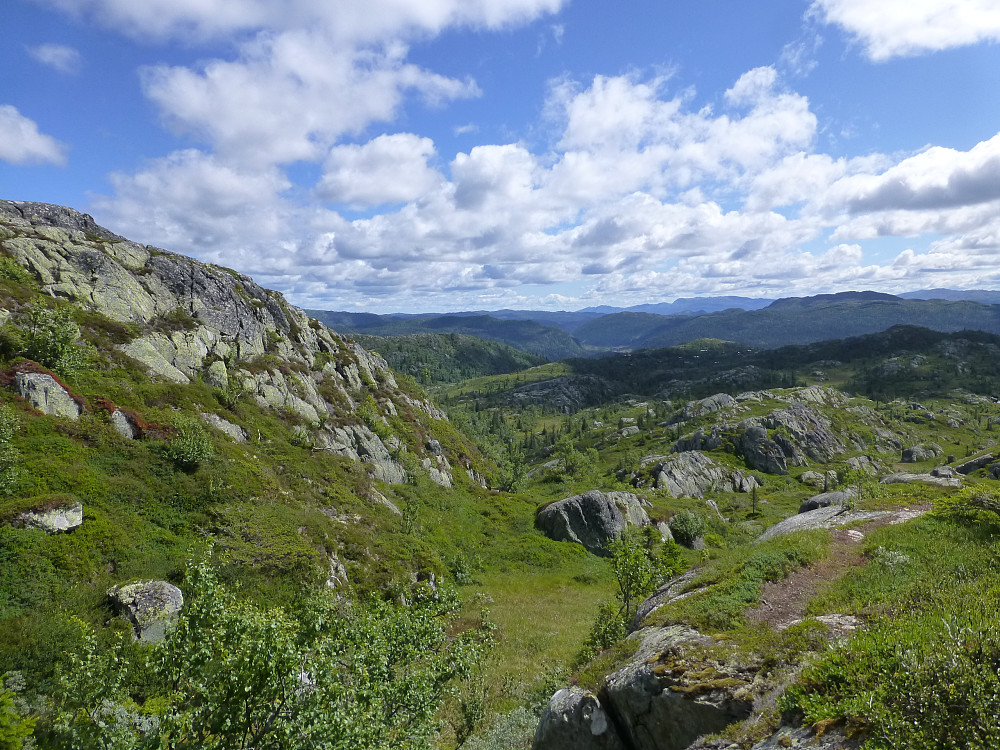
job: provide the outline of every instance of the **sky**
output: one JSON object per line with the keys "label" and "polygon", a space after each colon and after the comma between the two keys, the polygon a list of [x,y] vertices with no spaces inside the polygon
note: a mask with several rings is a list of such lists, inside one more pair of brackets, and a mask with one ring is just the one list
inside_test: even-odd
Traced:
{"label": "sky", "polygon": [[117,234],[245,272],[304,308],[386,313],[502,309],[576,309],[597,305],[626,306],[700,296],[782,297],[867,289],[895,293],[934,287],[1000,289],[1000,3],[995,0],[630,0],[118,0],[5,0],[0,19],[0,198],[63,204],[87,213]]}

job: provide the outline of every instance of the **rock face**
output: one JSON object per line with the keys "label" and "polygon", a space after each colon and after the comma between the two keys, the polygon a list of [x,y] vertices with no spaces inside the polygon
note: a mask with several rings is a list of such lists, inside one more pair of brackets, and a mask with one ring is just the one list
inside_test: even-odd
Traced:
{"label": "rock face", "polygon": [[744,459],[748,465],[765,473],[782,475],[787,474],[787,457],[782,447],[768,436],[767,429],[760,425],[750,425],[744,430],[740,442],[740,446]]}
{"label": "rock face", "polygon": [[927,443],[904,449],[901,455],[901,462],[906,463],[914,463],[928,460],[943,455],[944,449],[939,445],[935,443]]}
{"label": "rock face", "polygon": [[536,518],[537,527],[549,537],[558,541],[570,541],[578,543],[594,554],[604,556],[608,554],[607,545],[620,537],[628,524],[639,527],[649,525],[650,521],[641,501],[636,495],[624,492],[603,492],[596,490],[591,491],[555,502],[540,510]]}
{"label": "rock face", "polygon": [[[384,441],[358,420],[357,409],[371,393],[378,392],[378,420],[405,409],[410,419],[447,419],[443,413],[429,402],[401,392],[385,360],[346,340],[291,305],[278,293],[265,289],[243,274],[125,239],[97,225],[92,218],[61,206],[0,200],[0,250],[31,272],[44,294],[66,299],[130,327],[139,333],[118,348],[148,370],[153,377],[185,385],[198,377],[230,399],[252,398],[260,407],[293,412],[318,433],[313,441],[354,460],[369,463],[371,476],[386,482],[406,482],[406,472],[390,453]],[[80,405],[53,380],[40,373],[20,373],[14,387],[39,410],[72,419],[79,417]],[[240,428],[212,419],[213,426],[240,441]],[[451,471],[434,460],[434,480],[444,484]],[[116,427],[124,436],[129,427],[112,415]]]}
{"label": "rock face", "polygon": [[552,696],[536,730],[532,746],[533,750],[570,750],[576,748],[598,750],[627,750],[596,695],[574,686],[557,692]]}
{"label": "rock face", "polygon": [[70,531],[82,525],[83,521],[83,504],[78,502],[67,506],[41,511],[28,511],[19,515],[15,524],[30,528],[37,528],[51,534]]}
{"label": "rock face", "polygon": [[30,402],[34,408],[46,414],[70,419],[77,420],[82,412],[81,406],[66,389],[62,386],[50,375],[37,372],[17,372],[14,378],[14,389],[21,396]]}
{"label": "rock face", "polygon": [[655,477],[654,488],[666,490],[674,497],[703,497],[706,492],[718,491],[737,492],[749,492],[759,485],[755,478],[737,470],[721,467],[701,452],[689,451],[675,454],[657,461],[651,465],[650,474]]}
{"label": "rock face", "polygon": [[141,435],[141,430],[132,417],[120,409],[114,409],[109,416],[110,422],[117,432],[123,437],[130,440],[138,439]]}
{"label": "rock face", "polygon": [[977,470],[985,467],[992,463],[995,459],[994,453],[988,453],[969,460],[956,467],[957,472],[964,475],[967,475]]}
{"label": "rock face", "polygon": [[183,604],[183,595],[179,588],[163,581],[149,581],[114,587],[107,593],[117,608],[132,624],[136,640],[147,643],[155,643],[163,640],[167,631],[176,621]]}
{"label": "rock face", "polygon": [[244,429],[237,425],[232,423],[216,414],[203,413],[199,415],[206,423],[225,434],[236,442],[243,443],[249,439]]}
{"label": "rock face", "polygon": [[[742,431],[739,443],[744,457],[749,465],[766,473],[785,474],[789,465],[800,466],[805,464],[807,458],[819,462],[827,462],[847,451],[846,444],[834,433],[829,419],[816,409],[801,403],[792,403],[787,408],[778,410],[765,417],[754,417],[744,420],[736,427]],[[827,389],[821,389],[814,392],[822,395]]]}
{"label": "rock face", "polygon": [[668,419],[667,424],[676,424],[688,421],[705,415],[738,406],[736,399],[726,393],[719,393],[700,400],[690,402]]}
{"label": "rock face", "polygon": [[879,483],[886,484],[894,484],[918,482],[952,488],[957,488],[962,486],[962,481],[958,478],[941,477],[930,474],[894,473],[881,478]]}

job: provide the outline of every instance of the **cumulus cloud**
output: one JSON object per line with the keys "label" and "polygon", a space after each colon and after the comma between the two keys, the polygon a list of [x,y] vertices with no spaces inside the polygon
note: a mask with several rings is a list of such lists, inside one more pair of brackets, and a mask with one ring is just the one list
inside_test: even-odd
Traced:
{"label": "cumulus cloud", "polygon": [[899,56],[909,56],[988,41],[1000,41],[1000,6],[993,0],[851,0],[814,0],[810,10],[826,22],[841,26],[863,46],[867,55],[873,60],[882,61]]}
{"label": "cumulus cloud", "polygon": [[333,47],[325,36],[311,31],[297,31],[259,38],[245,46],[240,61],[213,60],[197,71],[186,67],[157,66],[143,70],[143,83],[146,95],[160,106],[165,118],[176,130],[195,134],[214,146],[223,157],[249,164],[272,164],[319,159],[340,135],[361,132],[369,123],[393,119],[406,91],[416,91],[432,102],[478,94],[474,82],[449,79],[405,62],[406,46],[394,43],[373,51]]}
{"label": "cumulus cloud", "polygon": [[357,208],[413,201],[432,191],[443,178],[437,171],[428,165],[428,160],[435,155],[433,140],[410,134],[381,135],[363,145],[346,145],[334,147],[327,157],[324,174],[317,188],[319,195],[329,201],[349,204]]}
{"label": "cumulus cloud", "polygon": [[27,48],[29,55],[37,61],[63,74],[75,74],[79,72],[82,62],[81,54],[74,47],[52,43],[47,43]]}
{"label": "cumulus cloud", "polygon": [[62,165],[66,162],[66,146],[50,136],[40,132],[36,123],[23,115],[13,105],[0,105],[0,160],[15,164],[41,164],[48,163]]}

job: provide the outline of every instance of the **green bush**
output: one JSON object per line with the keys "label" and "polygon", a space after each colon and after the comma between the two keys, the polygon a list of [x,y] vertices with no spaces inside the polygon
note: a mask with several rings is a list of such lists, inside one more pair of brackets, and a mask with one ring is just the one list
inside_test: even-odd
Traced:
{"label": "green bush", "polygon": [[174,427],[177,433],[165,446],[163,454],[184,470],[194,470],[203,462],[213,457],[214,449],[210,438],[203,426],[194,417],[184,416],[177,416],[174,421]]}
{"label": "green bush", "polygon": [[92,350],[76,343],[80,336],[80,329],[74,321],[72,309],[68,307],[51,308],[41,307],[33,307],[26,315],[20,333],[20,354],[64,376],[72,376],[86,367],[92,356]]}
{"label": "green bush", "polygon": [[703,536],[707,527],[705,520],[699,515],[691,511],[681,511],[669,519],[669,527],[676,541],[684,546],[691,547],[697,538]]}

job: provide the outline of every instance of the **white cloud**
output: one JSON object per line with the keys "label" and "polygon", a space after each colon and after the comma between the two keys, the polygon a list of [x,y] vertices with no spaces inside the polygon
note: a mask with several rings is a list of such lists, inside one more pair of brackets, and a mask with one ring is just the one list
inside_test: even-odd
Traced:
{"label": "white cloud", "polygon": [[245,171],[224,164],[213,156],[191,148],[151,161],[143,171],[129,175],[117,173],[109,176],[117,194],[113,198],[96,197],[92,209],[106,222],[130,238],[174,250],[193,253],[207,260],[222,260],[230,265],[257,266],[247,258],[264,248],[271,257],[278,256],[273,246],[282,239],[293,237],[292,210],[279,197],[291,185],[277,169]]}
{"label": "white cloud", "polygon": [[450,79],[405,63],[406,47],[395,43],[376,50],[351,50],[332,46],[328,38],[314,32],[298,31],[262,37],[245,46],[240,61],[213,60],[198,71],[189,68],[160,66],[143,70],[143,84],[147,95],[160,106],[168,123],[180,131],[193,133],[213,145],[225,159],[264,165],[302,160],[318,160],[341,135],[359,132],[372,122],[392,120],[406,91],[416,91],[432,102],[478,94],[475,83]]}
{"label": "white cloud", "polygon": [[64,74],[75,74],[79,72],[82,62],[80,54],[75,48],[59,44],[48,43],[26,48],[29,55],[37,61],[52,68],[57,71]]}
{"label": "white cloud", "polygon": [[15,164],[41,164],[48,163],[63,165],[66,161],[66,146],[50,136],[39,132],[37,124],[32,120],[23,116],[13,105],[0,105],[0,160]]}
{"label": "white cloud", "polygon": [[430,139],[404,133],[379,136],[366,144],[337,146],[330,151],[325,164],[325,173],[317,188],[319,195],[328,201],[346,203],[358,208],[413,201],[434,190],[443,177],[426,162],[435,155],[434,144]]}
{"label": "white cloud", "polygon": [[438,33],[447,27],[460,26],[494,29],[525,22],[560,9],[565,0],[337,0],[333,2],[317,2],[313,0],[142,0],[40,0],[77,16],[94,17],[122,33],[141,37],[191,39],[201,40],[267,29],[276,31],[320,27],[341,44],[366,44],[392,37]]}
{"label": "white cloud", "polygon": [[1000,7],[995,0],[814,0],[810,11],[820,16],[824,21],[841,26],[864,46],[866,53],[872,60],[881,61],[900,56],[909,56],[988,41],[1000,41]]}

